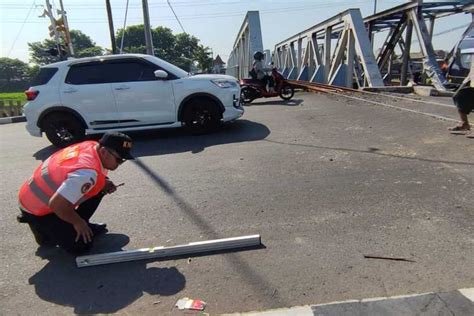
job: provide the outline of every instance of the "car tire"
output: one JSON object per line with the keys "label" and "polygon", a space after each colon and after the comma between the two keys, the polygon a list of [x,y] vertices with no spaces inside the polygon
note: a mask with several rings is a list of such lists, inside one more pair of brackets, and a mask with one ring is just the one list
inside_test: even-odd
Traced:
{"label": "car tire", "polygon": [[67,113],[51,113],[46,116],[42,121],[41,125],[42,129],[45,133],[48,139],[53,145],[61,148],[83,140],[85,137],[85,129],[83,125],[74,115]]}
{"label": "car tire", "polygon": [[185,107],[183,113],[183,121],[185,128],[195,135],[205,134],[216,131],[219,126],[221,119],[221,115],[218,106],[213,101],[205,99],[196,99],[189,102]]}

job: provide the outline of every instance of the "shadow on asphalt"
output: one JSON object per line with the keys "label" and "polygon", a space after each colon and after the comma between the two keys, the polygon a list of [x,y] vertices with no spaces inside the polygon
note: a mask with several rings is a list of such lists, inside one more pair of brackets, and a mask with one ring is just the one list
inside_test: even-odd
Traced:
{"label": "shadow on asphalt", "polygon": [[293,99],[289,100],[276,100],[255,102],[255,101],[249,104],[245,104],[245,106],[254,106],[273,105],[292,106],[297,106],[301,104],[305,100],[299,99]]}
{"label": "shadow on asphalt", "polygon": [[44,148],[43,148],[33,154],[33,157],[37,160],[45,161],[43,160],[45,160],[55,152],[59,150],[61,148],[58,148],[52,145],[49,146]]}
{"label": "shadow on asphalt", "polygon": [[[206,147],[224,144],[262,140],[270,134],[270,130],[263,124],[242,119],[231,123],[224,124],[219,130],[214,133],[203,135],[192,135],[183,128],[152,130],[148,131],[126,132],[134,141],[134,146],[132,153],[135,157],[161,155],[186,152],[198,153],[204,151]],[[43,161],[59,149],[51,145],[40,150],[33,154],[35,159]],[[98,140],[100,136],[93,135],[88,138]]]}
{"label": "shadow on asphalt", "polygon": [[[172,198],[183,215],[187,216],[200,231],[206,239],[216,239],[229,237],[231,236],[220,236],[213,226],[209,224],[205,217],[198,212],[182,197],[175,190],[171,185],[156,172],[146,165],[146,164],[138,158],[132,161],[138,168],[156,184],[159,189],[163,191]],[[225,258],[232,266],[236,272],[240,274],[242,279],[248,281],[246,282],[254,288],[252,295],[258,298],[262,302],[269,304],[277,302],[283,306],[290,306],[288,302],[276,292],[274,292],[274,287],[263,277],[256,272],[253,267],[246,262],[236,253],[228,253]],[[247,250],[267,249],[263,244],[258,247],[249,247]]]}
{"label": "shadow on asphalt", "polygon": [[157,130],[150,132],[142,132],[128,133],[134,141],[134,147],[131,153],[136,157],[151,156],[187,152],[198,153],[204,151],[205,148],[223,144],[237,143],[262,140],[270,134],[270,130],[263,124],[246,120],[238,120],[230,124],[226,124],[218,131],[214,133],[203,135],[191,135],[184,129]]}
{"label": "shadow on asphalt", "polygon": [[[29,279],[29,284],[33,285],[39,298],[55,304],[73,307],[76,314],[116,313],[142,296],[144,292],[151,295],[170,296],[176,294],[185,288],[186,281],[184,275],[174,267],[165,268],[147,267],[147,261],[140,261],[82,268],[76,268],[75,257],[68,254],[57,248],[49,248],[39,247],[36,253],[40,257],[49,261],[43,268]],[[121,234],[107,234],[95,240],[91,253],[105,252],[120,251],[129,241],[128,236]]]}

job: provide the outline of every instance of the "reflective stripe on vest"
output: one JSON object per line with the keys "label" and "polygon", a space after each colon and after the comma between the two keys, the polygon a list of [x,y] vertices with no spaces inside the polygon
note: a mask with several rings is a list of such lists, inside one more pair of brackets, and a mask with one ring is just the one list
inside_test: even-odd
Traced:
{"label": "reflective stripe on vest", "polygon": [[[48,159],[44,161],[41,170],[41,177],[42,179],[52,191],[52,192],[56,192],[59,187],[51,178],[49,175],[48,171],[48,167],[50,159],[48,157]],[[49,197],[47,193],[43,191],[35,181],[32,177],[29,182],[29,185],[31,192],[35,194],[37,198],[47,205],[49,204]]]}
{"label": "reflective stripe on vest", "polygon": [[32,177],[29,182],[29,187],[31,191],[32,192],[36,195],[35,196],[45,204],[48,205],[49,203],[49,197],[46,193],[42,191],[38,185],[36,183]]}
{"label": "reflective stripe on vest", "polygon": [[51,178],[49,175],[48,168],[50,158],[49,158],[43,162],[43,165],[41,171],[41,176],[44,181],[54,193],[59,187]]}

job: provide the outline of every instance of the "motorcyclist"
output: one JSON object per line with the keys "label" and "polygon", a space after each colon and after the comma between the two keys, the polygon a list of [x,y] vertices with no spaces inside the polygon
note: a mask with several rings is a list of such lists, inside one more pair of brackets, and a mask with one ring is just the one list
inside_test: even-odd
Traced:
{"label": "motorcyclist", "polygon": [[266,74],[267,71],[271,71],[271,69],[269,68],[265,68],[263,63],[264,55],[261,51],[256,51],[253,56],[254,58],[252,70],[250,73],[252,77],[252,78],[260,80],[264,85],[264,87],[266,87],[268,83],[268,92],[274,92],[274,88],[273,77]]}

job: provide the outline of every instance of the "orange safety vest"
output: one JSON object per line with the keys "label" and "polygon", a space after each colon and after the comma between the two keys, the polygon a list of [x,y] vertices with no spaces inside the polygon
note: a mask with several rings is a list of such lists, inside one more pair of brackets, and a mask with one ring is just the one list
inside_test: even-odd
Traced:
{"label": "orange safety vest", "polygon": [[107,172],[102,166],[96,147],[97,141],[84,141],[84,142],[67,147],[55,153],[46,160],[34,171],[33,176],[24,183],[19,192],[19,203],[22,210],[37,216],[42,216],[54,213],[49,206],[49,200],[61,185],[67,178],[69,174],[79,169],[91,169],[96,171],[98,176],[96,183],[92,183],[92,188],[73,206],[77,206],[84,201],[98,194],[104,188]]}

